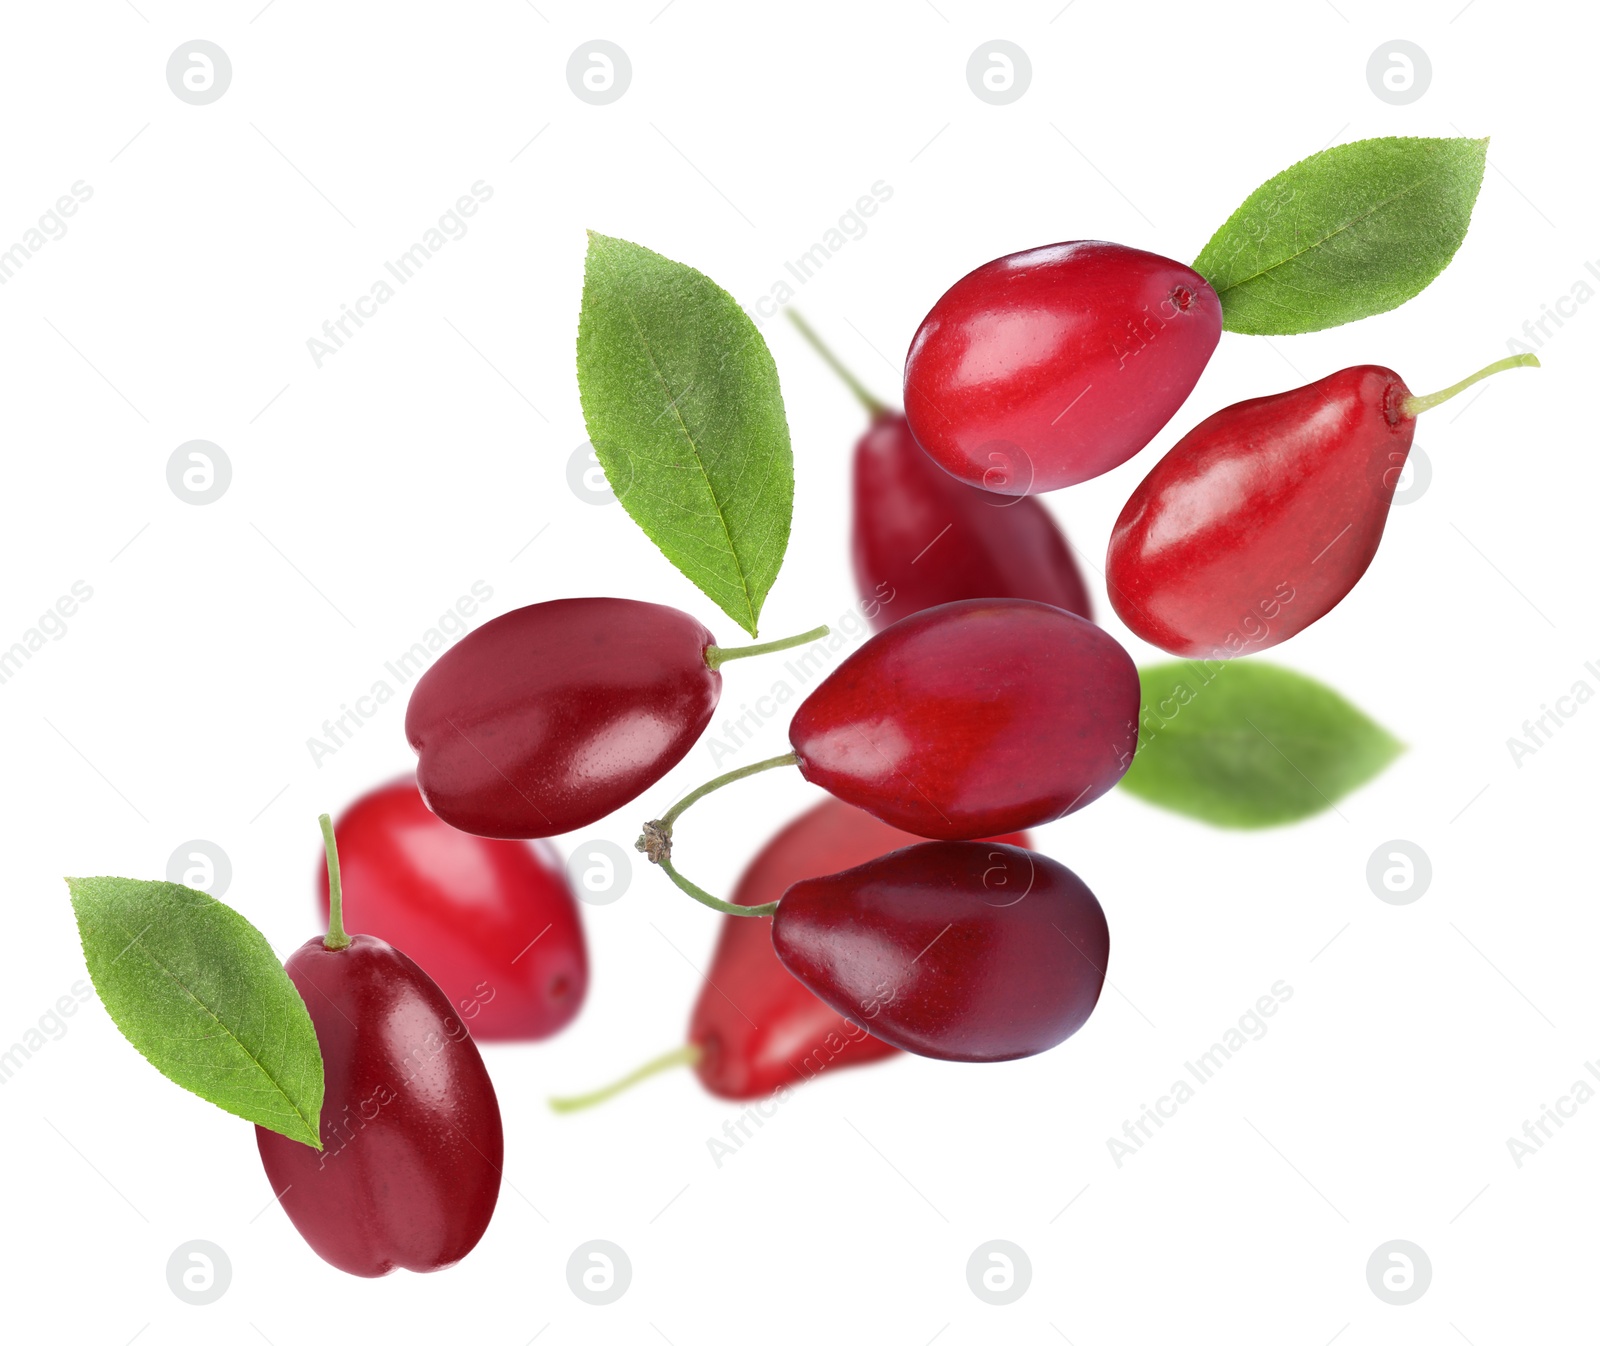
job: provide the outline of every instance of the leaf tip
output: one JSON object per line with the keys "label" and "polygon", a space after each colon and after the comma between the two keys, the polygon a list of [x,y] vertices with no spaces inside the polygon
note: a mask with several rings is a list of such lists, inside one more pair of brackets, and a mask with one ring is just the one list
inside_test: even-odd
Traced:
{"label": "leaf tip", "polygon": [[[297,1109],[295,1115],[299,1125],[262,1122],[246,1117],[263,1130],[267,1130],[320,1152],[325,1148],[316,1129],[312,1127],[304,1115]],[[242,1112],[234,1114],[243,1116]]]}

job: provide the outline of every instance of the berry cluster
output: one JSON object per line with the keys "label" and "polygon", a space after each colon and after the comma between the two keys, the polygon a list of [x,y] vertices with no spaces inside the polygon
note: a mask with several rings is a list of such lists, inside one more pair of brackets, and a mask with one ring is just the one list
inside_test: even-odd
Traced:
{"label": "berry cluster", "polygon": [[[1090,599],[1063,535],[1035,495],[1102,475],[1141,451],[1185,402],[1219,341],[1223,310],[1209,281],[1188,266],[1135,249],[1095,241],[1041,247],[990,262],[952,286],[919,326],[906,363],[904,416],[877,401],[800,325],[856,391],[873,419],[855,454],[853,560],[863,598],[892,591],[897,621],[875,604],[877,632],[800,703],[789,724],[790,753],[726,773],[647,824],[637,846],[688,894],[730,917],[715,956],[719,995],[696,1006],[686,1043],[611,1088],[554,1105],[570,1111],[670,1064],[690,1063],[714,1094],[757,1099],[837,1064],[867,1063],[897,1049],[949,1061],[998,1062],[1049,1051],[1087,1022],[1105,982],[1110,937],[1101,904],[1076,875],[1016,834],[1083,808],[1118,783],[1137,749],[1142,689],[1133,660],[1090,616]],[[1134,490],[1113,531],[1105,573],[1112,607],[1134,633],[1171,653],[1218,660],[1281,642],[1333,610],[1372,561],[1418,414],[1488,373],[1533,360],[1515,356],[1438,395],[1416,398],[1393,371],[1368,365],[1218,411],[1181,439]],[[536,603],[494,619],[459,641],[418,680],[405,718],[422,798],[448,831],[494,839],[547,837],[591,825],[634,800],[686,756],[715,715],[725,662],[814,640],[822,633],[727,649],[698,620],[674,608],[613,597]],[[675,869],[673,823],[703,795],[754,772],[791,765],[833,797],[779,835],[753,864],[731,903],[714,898]],[[326,1232],[348,1193],[376,1181],[355,1165],[335,1184],[304,1147],[262,1130],[262,1153],[275,1182],[299,1179],[303,1196],[285,1204],[315,1248],[349,1270],[363,1260]],[[314,940],[289,963],[322,1033],[330,961],[405,957],[364,936],[341,954]],[[384,1207],[409,1231],[456,1231],[488,1219],[493,1194],[424,1219],[402,1197]],[[457,1080],[458,1127],[491,1114],[494,1099],[480,1068]],[[934,564],[915,571],[911,543],[945,527],[955,530]],[[412,978],[396,973],[355,994],[376,1013]],[[582,986],[581,934],[549,951],[578,949],[576,968],[533,992]],[[374,1066],[335,1061],[353,1098]],[[763,1009],[759,1023],[723,1009],[730,997]],[[430,1264],[413,1249],[402,1265]]]}
{"label": "berry cluster", "polygon": [[[638,846],[691,895],[730,915],[772,915],[771,941],[780,963],[855,1029],[900,1049],[947,1059],[996,1062],[1053,1048],[1086,1021],[1104,979],[1107,938],[1098,903],[1071,872],[1048,858],[983,839],[1054,821],[1104,795],[1129,767],[1137,744],[1141,686],[1132,659],[1087,616],[1089,600],[1061,533],[1032,494],[1096,477],[1140,451],[1185,401],[1220,339],[1222,306],[1207,279],[1180,263],[1112,243],[1056,244],[995,260],[956,282],[920,324],[906,360],[904,417],[878,402],[841,368],[874,419],[856,451],[854,562],[863,597],[890,583],[899,616],[835,669],[793,713],[788,754],[721,776],[645,827]],[[1418,412],[1442,398],[1415,398],[1391,371],[1362,366],[1299,390],[1221,410],[1183,438],[1138,487],[1116,525],[1106,571],[1112,605],[1132,630],[1169,651],[1218,659],[1285,639],[1332,609],[1371,561]],[[460,641],[419,680],[406,717],[424,799],[451,826],[496,837],[542,837],[591,824],[635,797],[680,761],[714,716],[721,663],[754,650],[725,650],[688,614],[652,605],[596,597],[538,604],[501,616]],[[751,772],[783,765],[903,834],[929,839],[826,877],[803,876],[758,905],[719,902],[675,870],[672,823],[698,797]],[[908,543],[945,525],[961,526],[935,565],[913,574]]]}
{"label": "berry cluster", "polygon": [[[728,918],[685,1043],[622,1083],[686,1062],[719,1097],[757,1099],[826,1070],[904,1051],[949,1061],[998,1062],[1051,1050],[1088,1021],[1105,981],[1110,934],[1095,894],[1023,833],[1090,805],[1130,771],[1150,712],[1133,659],[1100,625],[1069,545],[1038,495],[1102,476],[1142,451],[1184,405],[1224,331],[1303,333],[1395,307],[1430,283],[1458,247],[1482,175],[1484,141],[1364,141],[1307,159],[1258,189],[1191,266],[1105,241],[1054,243],[990,261],[949,287],[917,328],[904,368],[904,415],[875,398],[796,320],[872,417],[855,451],[852,562],[874,633],[793,711],[787,753],[726,772],[644,824],[637,847],[683,891]],[[72,881],[92,974],[119,1027],[176,1081],[253,1120],[273,1191],[313,1249],[354,1275],[448,1266],[478,1243],[498,1199],[503,1138],[496,1096],[474,1039],[548,1037],[576,1014],[587,985],[587,957],[570,887],[545,838],[587,827],[637,799],[683,759],[714,717],[726,663],[815,641],[828,630],[730,649],[687,612],[630,599],[591,596],[536,603],[488,621],[441,656],[415,684],[405,719],[417,775],[361,799],[340,822],[358,935],[349,937],[335,828],[325,815],[328,931],[264,973],[258,932],[190,888],[115,880]],[[1177,441],[1136,487],[1112,530],[1104,573],[1111,607],[1135,635],[1175,655],[1219,662],[1285,641],[1338,606],[1372,562],[1420,414],[1489,374],[1538,360],[1516,354],[1435,395],[1416,397],[1392,369],[1365,365],[1217,411]],[[618,497],[669,557],[750,634],[787,545],[793,464],[770,352],[735,302],[701,274],[632,244],[592,234],[577,359],[594,448]],[[831,797],[772,838],[725,902],[679,873],[673,827],[686,808],[737,779],[791,765]],[[111,953],[107,932],[171,919],[175,957],[191,956],[201,924],[233,963],[206,969],[277,1006],[196,1057],[166,1058],[170,987]],[[616,1086],[554,1105],[563,1111],[614,1094]]]}
{"label": "berry cluster", "polygon": [[[788,728],[793,752],[722,776],[646,826],[639,847],[693,895],[730,915],[773,915],[772,942],[782,963],[833,1009],[893,1046],[952,1060],[1004,1060],[1053,1047],[1083,1023],[1104,975],[1105,925],[1095,900],[1070,872],[1042,856],[979,840],[1056,820],[1105,794],[1125,772],[1135,750],[1140,691],[1134,663],[1112,637],[1082,617],[1031,599],[995,597],[944,603],[903,618],[871,638],[827,677],[797,709]],[[495,619],[454,646],[417,684],[406,719],[424,799],[443,821],[460,829],[534,838],[594,822],[678,762],[710,720],[720,688],[716,645],[691,617],[663,608],[598,598],[538,604]],[[750,907],[718,901],[678,875],[672,859],[672,824],[694,799],[751,771],[789,765],[833,796],[911,837],[935,839]],[[609,671],[575,688],[573,664]],[[1087,924],[1099,929],[1076,949],[1069,933]],[[1030,1014],[1014,1013],[1018,995],[1030,997]]]}

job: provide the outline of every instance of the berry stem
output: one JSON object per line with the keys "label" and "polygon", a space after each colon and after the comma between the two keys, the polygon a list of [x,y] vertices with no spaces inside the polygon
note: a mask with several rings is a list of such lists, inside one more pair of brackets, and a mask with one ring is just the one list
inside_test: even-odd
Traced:
{"label": "berry stem", "polygon": [[713,896],[680,874],[672,863],[670,856],[665,856],[656,862],[674,884],[687,894],[708,907],[723,914],[744,917],[758,917],[769,916],[775,913],[778,905],[777,901],[753,906],[742,906],[728,903]]}
{"label": "berry stem", "polygon": [[892,408],[872,395],[865,386],[822,340],[805,319],[794,308],[786,310],[789,318],[805,339],[849,388],[871,417],[875,419],[892,414]]}
{"label": "berry stem", "polygon": [[704,796],[737,780],[775,768],[798,764],[797,754],[791,752],[725,773],[697,787],[659,818],[645,823],[634,847],[663,870],[675,885],[699,902],[721,913],[740,916],[766,916],[775,913],[777,902],[753,906],[741,906],[722,901],[681,875],[672,863],[672,836],[674,824],[687,808]]}
{"label": "berry stem", "polygon": [[714,645],[708,646],[704,652],[705,661],[711,670],[718,670],[725,662],[783,650],[818,640],[828,635],[830,630],[828,626],[822,625],[807,632],[786,638],[748,646],[725,648]]}
{"label": "berry stem", "polygon": [[677,819],[693,804],[710,793],[736,781],[768,770],[797,764],[797,754],[791,752],[727,772],[699,786],[670,808],[656,823],[657,827],[669,836]]}
{"label": "berry stem", "polygon": [[343,928],[342,891],[339,860],[334,830],[330,815],[323,813],[318,818],[324,840],[329,883],[329,914],[328,929],[323,942],[323,947],[331,952],[346,949],[352,941]]}
{"label": "berry stem", "polygon": [[1454,385],[1429,395],[1408,397],[1401,404],[1401,414],[1409,418],[1414,418],[1420,414],[1450,399],[1467,388],[1487,377],[1506,370],[1519,367],[1541,367],[1538,358],[1530,352],[1506,357],[1492,363]]}
{"label": "berry stem", "polygon": [[683,1065],[694,1066],[700,1059],[703,1051],[697,1044],[687,1043],[647,1062],[623,1077],[603,1087],[582,1095],[549,1098],[548,1102],[552,1110],[558,1113],[567,1113],[587,1108],[604,1102],[654,1075]]}

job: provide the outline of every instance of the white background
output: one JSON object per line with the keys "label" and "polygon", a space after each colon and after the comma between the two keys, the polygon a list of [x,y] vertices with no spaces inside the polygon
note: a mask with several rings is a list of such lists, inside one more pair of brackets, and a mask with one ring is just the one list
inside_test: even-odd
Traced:
{"label": "white background", "polygon": [[[1401,311],[1305,338],[1225,337],[1187,407],[1134,462],[1048,500],[1091,565],[1131,487],[1182,431],[1217,407],[1371,360],[1429,392],[1488,362],[1599,260],[1584,62],[1598,35],[1579,7],[1346,0],[1223,6],[936,2],[779,6],[490,0],[456,7],[102,1],[8,8],[0,64],[5,133],[0,249],[82,179],[93,198],[0,289],[5,501],[0,645],[82,579],[94,597],[1,691],[8,900],[0,1046],[19,1039],[85,971],[61,874],[160,876],[181,840],[210,838],[232,858],[234,904],[285,954],[314,932],[315,818],[410,765],[399,697],[318,769],[305,742],[477,580],[495,590],[484,616],[557,595],[624,594],[685,607],[731,642],[737,633],[623,516],[570,493],[565,464],[584,436],[572,360],[587,226],[705,268],[750,309],[877,179],[894,196],[796,301],[886,397],[915,324],[944,287],[989,257],[1058,239],[1110,238],[1187,260],[1259,181],[1330,142],[1386,134],[1494,136],[1470,236],[1445,276]],[[1594,616],[1595,303],[1543,342],[1543,371],[1510,373],[1425,419],[1432,487],[1396,514],[1370,574],[1336,613],[1271,656],[1334,685],[1411,745],[1387,775],[1309,824],[1258,834],[1218,833],[1115,794],[1038,836],[1098,892],[1113,928],[1113,986],[1082,1033],[1045,1057],[987,1068],[905,1058],[802,1088],[720,1169],[706,1145],[738,1113],[680,1072],[594,1113],[556,1119],[544,1097],[597,1084],[680,1040],[716,920],[646,871],[613,905],[584,909],[595,971],[583,1014],[557,1041],[486,1051],[506,1120],[507,1187],[483,1244],[454,1270],[360,1282],[321,1263],[270,1201],[250,1128],[161,1079],[92,1002],[3,1085],[7,1337],[81,1342],[604,1341],[1137,1342],[1524,1342],[1572,1337],[1590,1318],[1600,1100],[1585,1107],[1519,1170],[1505,1144],[1598,1055],[1591,703],[1518,769],[1505,741],[1600,659]],[[785,322],[767,321],[796,448],[796,525],[762,635],[801,630],[849,608],[847,461],[862,415]],[[683,868],[715,891],[815,792],[786,772],[708,800],[679,832]],[[1225,1070],[1119,1170],[1105,1144],[1280,978],[1294,996]],[[448,248],[319,370],[305,345],[479,179],[494,196]],[[624,1247],[634,1279],[620,1302],[596,1309],[567,1289],[567,1256],[591,1237]],[[226,1296],[197,1309],[167,1289],[167,1256],[194,1237],[222,1245],[234,1270]],[[1000,36],[1029,52],[1034,80],[1019,102],[988,106],[965,83],[969,53]],[[580,102],[564,78],[569,53],[596,36],[626,49],[633,84],[609,107]],[[229,52],[234,80],[219,102],[188,106],[165,83],[168,54],[197,37]],[[1424,847],[1435,878],[1414,905],[1381,904],[1366,883],[1368,856],[1393,837]],[[181,503],[164,477],[173,448],[198,437],[224,446],[234,480],[214,505]],[[1394,1308],[1367,1288],[1367,1257],[1391,1238],[1425,1248],[1434,1280],[1418,1303]],[[967,1288],[968,1255],[996,1237],[1026,1250],[1034,1282],[1017,1303],[993,1308]],[[1392,107],[1368,88],[1368,56],[1395,37],[1421,45],[1434,72],[1422,99]],[[629,846],[641,820],[713,769],[704,744],[644,799],[591,832]],[[730,667],[725,707],[766,690],[777,667]],[[785,750],[777,721],[738,761]]]}

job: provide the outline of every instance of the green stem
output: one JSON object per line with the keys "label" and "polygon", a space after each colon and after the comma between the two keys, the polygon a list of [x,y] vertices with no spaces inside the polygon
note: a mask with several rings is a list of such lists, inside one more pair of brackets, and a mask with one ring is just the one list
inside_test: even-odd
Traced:
{"label": "green stem", "polygon": [[709,781],[692,791],[670,809],[657,822],[658,827],[669,836],[676,820],[693,804],[710,793],[736,781],[768,770],[797,764],[798,759],[794,751],[730,771]]}
{"label": "green stem", "polygon": [[851,390],[861,404],[874,419],[892,414],[892,408],[872,395],[855,375],[833,352],[794,308],[786,310],[791,321],[810,345]]}
{"label": "green stem", "polygon": [[697,1044],[689,1043],[666,1053],[646,1063],[617,1081],[587,1094],[549,1099],[549,1106],[557,1113],[572,1112],[602,1103],[656,1074],[684,1065],[694,1066],[703,1054]]}
{"label": "green stem", "polygon": [[726,648],[713,645],[706,648],[704,655],[707,666],[715,671],[728,661],[780,651],[813,642],[829,635],[829,626],[823,625],[812,630],[795,636],[748,646]]}
{"label": "green stem", "polygon": [[1500,372],[1517,367],[1539,367],[1540,363],[1537,357],[1529,352],[1503,358],[1481,369],[1467,378],[1443,390],[1424,396],[1410,396],[1403,401],[1400,409],[1402,415],[1412,418],[1448,400],[1483,379]]}
{"label": "green stem", "polygon": [[798,764],[797,754],[791,752],[734,770],[712,779],[689,793],[660,818],[646,823],[634,846],[654,864],[660,866],[672,882],[691,897],[714,910],[728,915],[761,917],[774,914],[777,902],[753,906],[742,906],[722,901],[681,875],[671,862],[673,825],[688,807],[711,792],[740,779],[775,768]]}
{"label": "green stem", "polygon": [[329,913],[328,930],[323,942],[324,948],[331,951],[339,951],[351,945],[351,937],[346,934],[343,926],[342,893],[339,859],[333,826],[330,816],[324,812],[318,819],[324,840],[329,883]]}
{"label": "green stem", "polygon": [[728,903],[713,896],[680,874],[668,856],[657,861],[660,867],[680,889],[698,901],[714,910],[726,915],[756,917],[770,916],[777,911],[778,901],[758,905],[744,906]]}

